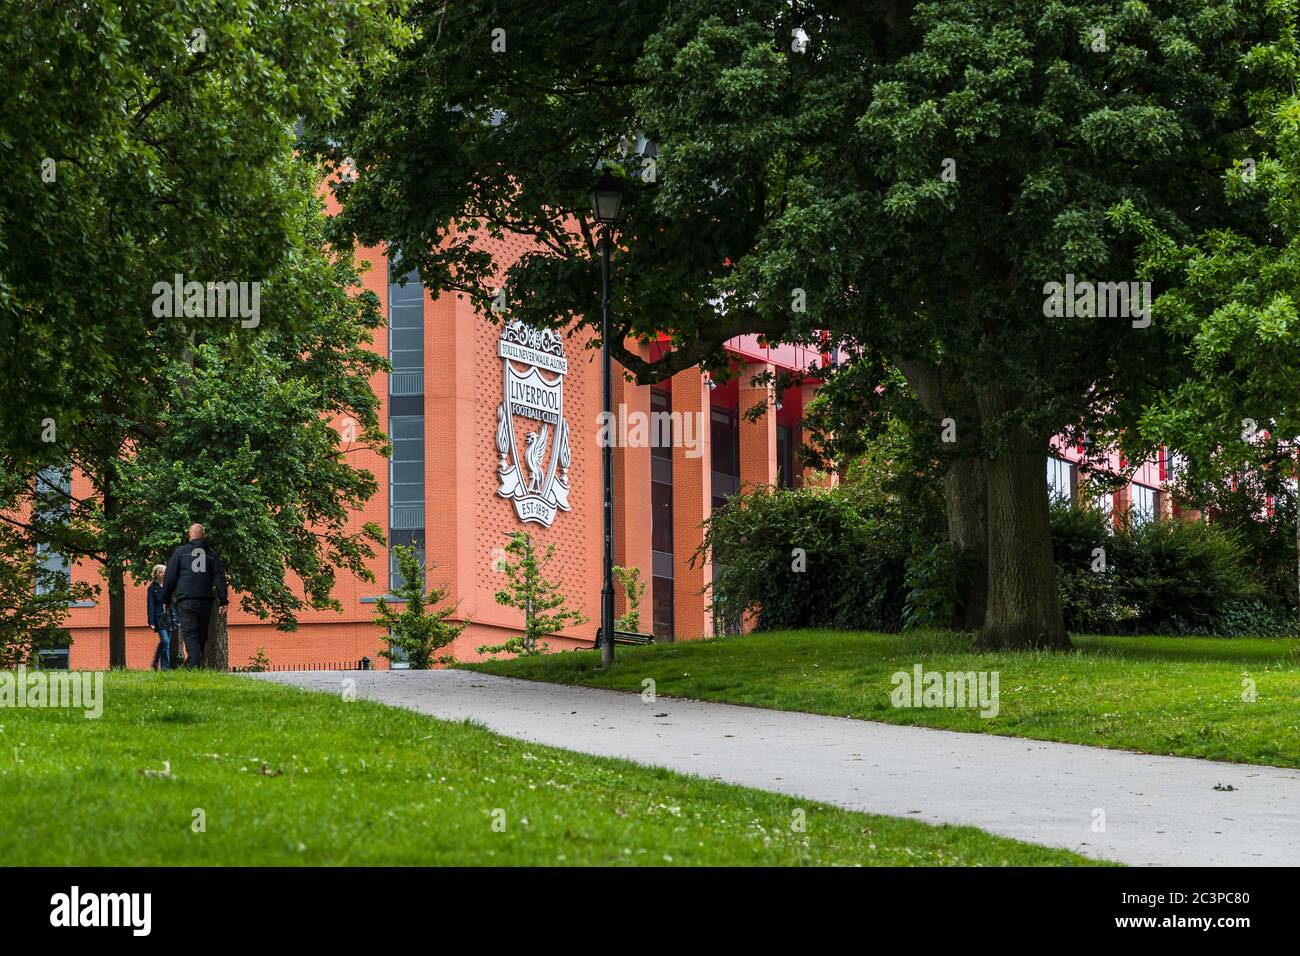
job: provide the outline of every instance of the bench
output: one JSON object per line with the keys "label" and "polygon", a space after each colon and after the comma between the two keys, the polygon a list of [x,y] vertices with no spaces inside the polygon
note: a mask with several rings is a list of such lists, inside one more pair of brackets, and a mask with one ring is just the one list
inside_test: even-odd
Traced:
{"label": "bench", "polygon": [[[654,643],[654,634],[626,631],[614,629],[615,645],[646,645]],[[598,627],[594,647],[599,649],[602,641],[603,629]]]}

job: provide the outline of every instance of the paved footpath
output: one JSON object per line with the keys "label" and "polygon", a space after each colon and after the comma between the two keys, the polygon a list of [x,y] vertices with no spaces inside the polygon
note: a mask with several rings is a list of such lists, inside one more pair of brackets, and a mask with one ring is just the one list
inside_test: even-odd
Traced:
{"label": "paved footpath", "polygon": [[[356,680],[356,696],[452,720],[473,719],[504,735],[595,755],[611,756],[863,811],[942,823],[969,824],[993,833],[1115,861],[1141,865],[1300,865],[1300,771],[1133,753],[1075,745],[912,727],[663,697],[650,704],[636,694],[509,679],[460,670],[266,673],[256,677],[337,694],[343,679]],[[1104,811],[1105,832],[1093,831],[1097,811]]]}

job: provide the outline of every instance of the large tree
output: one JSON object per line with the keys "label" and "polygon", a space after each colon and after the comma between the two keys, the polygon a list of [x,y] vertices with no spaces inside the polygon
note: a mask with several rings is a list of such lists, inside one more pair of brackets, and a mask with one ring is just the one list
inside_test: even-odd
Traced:
{"label": "large tree", "polygon": [[341,608],[331,594],[338,569],[370,579],[366,562],[386,537],[374,523],[356,525],[352,516],[378,489],[374,474],[352,464],[349,457],[365,449],[387,452],[370,379],[387,364],[369,345],[382,320],[374,293],[362,292],[354,266],[323,249],[324,218],[311,169],[299,165],[300,221],[293,230],[296,255],[268,276],[260,291],[267,327],[198,333],[182,360],[160,362],[151,375],[160,400],[142,419],[131,424],[109,413],[91,419],[98,442],[75,446],[72,464],[90,479],[88,496],[66,496],[63,513],[51,508],[34,514],[34,531],[58,550],[99,563],[107,579],[111,644],[124,648],[124,585],[128,573],[141,583],[181,540],[190,523],[202,522],[225,562],[229,582],[245,608],[289,631],[302,607]]}
{"label": "large tree", "polygon": [[200,316],[160,324],[152,314],[153,285],[178,273],[199,280],[260,279],[293,252],[285,237],[300,200],[285,182],[285,161],[294,148],[294,122],[301,116],[325,118],[339,111],[354,85],[361,61],[381,55],[396,34],[386,0],[352,0],[326,4],[301,0],[141,0],[135,2],[32,0],[9,10],[0,26],[0,71],[7,89],[0,101],[0,153],[6,172],[0,207],[0,452],[10,466],[54,463],[85,422],[103,412],[102,396],[112,393],[120,405],[147,387],[158,353],[177,357],[196,326],[229,325],[229,319]]}
{"label": "large tree", "polygon": [[[240,582],[280,621],[295,605],[270,572],[281,563],[303,574],[312,602],[331,572],[317,566],[335,557],[356,558],[334,541],[328,512],[324,543],[313,544],[311,527],[290,540],[259,533],[273,520],[263,511],[287,506],[287,483],[262,475],[261,509],[233,510],[249,497],[216,494],[240,469],[215,455],[224,450],[246,465],[257,458],[260,427],[288,427],[283,413],[240,433],[244,411],[226,405],[227,421],[209,444],[178,445],[178,439],[211,439],[195,423],[221,400],[204,389],[216,383],[226,397],[273,381],[285,348],[330,336],[321,323],[360,320],[347,299],[351,274],[336,274],[322,250],[318,210],[309,210],[317,180],[294,158],[298,118],[324,122],[346,103],[362,64],[383,57],[402,34],[388,0],[349,0],[326,4],[296,0],[147,0],[130,4],[37,0],[0,24],[0,62],[8,88],[0,112],[0,148],[8,172],[0,206],[0,471],[30,479],[43,469],[77,466],[93,483],[94,502],[69,503],[68,521],[48,522],[42,532],[71,556],[103,561],[110,606],[110,662],[125,664],[123,585],[128,568],[144,565],[153,527],[129,524],[148,449],[164,450],[176,462],[212,462],[211,475],[154,485],[153,511],[170,522],[166,542],[176,544],[184,522],[176,512],[217,514],[231,551],[250,541],[265,547]],[[263,286],[262,314],[250,318],[206,309],[157,309],[157,284],[184,281]],[[354,397],[329,390],[337,374],[317,368],[293,378],[307,394],[245,393],[250,407],[268,411],[277,398],[303,421],[308,411],[328,411]],[[317,487],[332,488],[340,508],[355,500],[357,477],[325,468],[331,448],[307,449],[311,427],[278,463],[321,464]],[[366,401],[354,406],[364,435]]]}
{"label": "large tree", "polygon": [[[1227,203],[1219,187],[1225,169],[1256,148],[1247,99],[1273,81],[1244,68],[1247,52],[1290,24],[1286,6],[1224,0],[1050,2],[1011,0],[857,3],[751,0],[720,9],[713,2],[573,3],[551,12],[507,0],[481,0],[449,8],[431,3],[411,8],[424,37],[374,77],[323,153],[354,158],[363,175],[343,190],[342,233],[368,241],[394,237],[432,284],[464,289],[485,306],[496,292],[498,264],[478,237],[504,232],[531,238],[535,248],[510,268],[503,285],[512,315],[540,325],[599,322],[595,229],[586,197],[598,160],[615,165],[632,183],[619,232],[613,354],[644,383],[696,364],[718,367],[727,338],[754,331],[774,339],[812,342],[823,328],[884,356],[905,375],[936,429],[956,426],[949,453],[949,516],[955,544],[985,553],[989,575],[982,641],[992,647],[1067,647],[1053,571],[1044,462],[1052,435],[1085,426],[1105,439],[1119,431],[1183,360],[1156,320],[1119,313],[1125,298],[1054,302],[1048,285],[1145,280],[1136,251],[1146,221],[1182,238],[1260,220],[1261,210]],[[672,351],[651,363],[624,344],[662,331],[671,335]]]}
{"label": "large tree", "polygon": [[[1273,42],[1261,43],[1245,61],[1263,89],[1249,101],[1256,146],[1223,174],[1220,191],[1229,203],[1245,212],[1235,224],[1191,236],[1179,235],[1155,220],[1141,220],[1142,256],[1163,289],[1158,309],[1169,333],[1190,358],[1189,371],[1149,405],[1130,443],[1137,450],[1162,442],[1178,450],[1178,483],[1191,505],[1203,507],[1231,524],[1260,520],[1269,506],[1294,508],[1300,434],[1300,196],[1300,56],[1293,31]],[[1295,541],[1300,547],[1300,524],[1296,524]]]}

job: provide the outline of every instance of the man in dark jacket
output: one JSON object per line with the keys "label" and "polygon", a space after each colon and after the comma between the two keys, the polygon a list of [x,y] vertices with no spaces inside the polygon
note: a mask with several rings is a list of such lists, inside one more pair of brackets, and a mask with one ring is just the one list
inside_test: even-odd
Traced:
{"label": "man in dark jacket", "polygon": [[186,649],[188,667],[202,667],[214,596],[219,603],[219,614],[225,619],[228,603],[227,583],[221,559],[205,539],[203,525],[195,523],[189,530],[189,541],[176,549],[168,560],[163,585],[163,603],[169,607],[174,606],[179,631]]}

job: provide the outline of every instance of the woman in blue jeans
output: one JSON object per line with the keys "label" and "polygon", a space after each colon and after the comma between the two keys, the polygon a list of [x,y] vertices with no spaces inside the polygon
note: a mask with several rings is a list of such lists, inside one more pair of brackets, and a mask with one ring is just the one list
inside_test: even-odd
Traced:
{"label": "woman in blue jeans", "polygon": [[165,565],[160,564],[153,567],[152,580],[147,590],[148,624],[159,635],[159,643],[150,667],[154,669],[169,670],[171,661],[170,641],[175,628],[172,616],[164,609],[162,584],[166,570]]}

